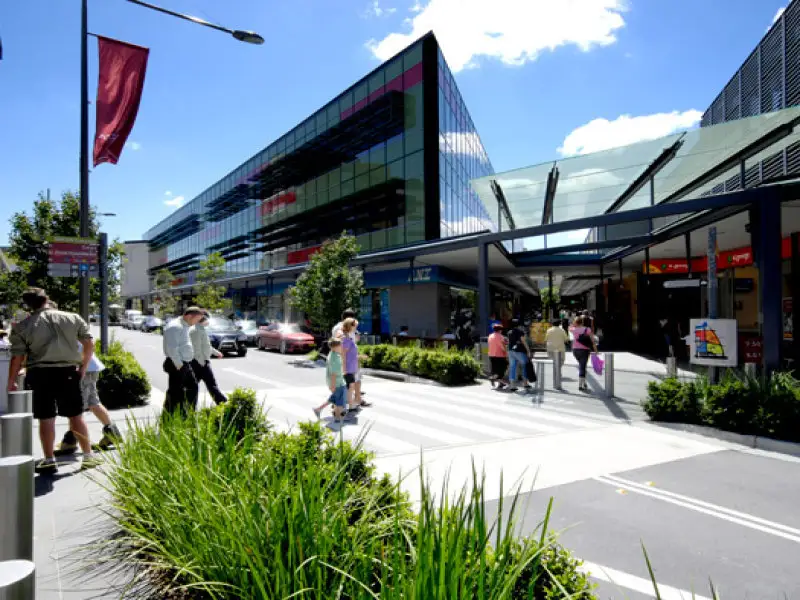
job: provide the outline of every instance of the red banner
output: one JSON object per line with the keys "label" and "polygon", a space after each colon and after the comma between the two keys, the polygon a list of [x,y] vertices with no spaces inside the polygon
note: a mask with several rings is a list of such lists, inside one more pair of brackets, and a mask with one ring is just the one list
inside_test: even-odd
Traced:
{"label": "red banner", "polygon": [[[732,250],[719,252],[717,264],[720,270],[739,267],[750,266],[754,263],[752,250],[749,246]],[[653,258],[650,262],[650,274],[671,274],[688,273],[689,270],[687,260],[680,258],[657,259]],[[706,257],[692,258],[691,265],[693,273],[705,273],[707,269],[707,256]],[[782,241],[781,251],[782,259],[791,259],[791,237],[784,237]],[[647,272],[646,262],[643,262],[643,272]]]}
{"label": "red banner", "polygon": [[139,107],[144,81],[149,49],[108,38],[98,37],[99,55],[99,75],[96,108],[96,127],[94,151],[94,166],[105,162],[117,164],[122,149],[133,127]]}

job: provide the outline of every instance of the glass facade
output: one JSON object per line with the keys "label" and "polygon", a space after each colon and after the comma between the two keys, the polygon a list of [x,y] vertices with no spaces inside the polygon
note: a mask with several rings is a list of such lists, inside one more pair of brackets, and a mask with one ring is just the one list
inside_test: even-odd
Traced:
{"label": "glass facade", "polygon": [[[228,275],[234,277],[304,263],[323,241],[346,230],[356,236],[363,253],[404,246],[438,237],[445,237],[495,228],[496,218],[469,186],[470,179],[494,172],[452,76],[432,35],[427,35],[359,81],[293,129],[144,234],[150,245],[150,274],[167,267],[181,283],[191,283],[199,262],[207,253],[220,252],[226,260]],[[438,86],[438,106],[433,92]],[[439,170],[439,185],[434,185]]]}
{"label": "glass facade", "polygon": [[486,206],[470,184],[471,180],[494,174],[493,168],[452,74],[440,50],[438,50],[438,88],[440,232],[442,238],[474,233],[486,230],[496,231],[499,217],[496,203]]}

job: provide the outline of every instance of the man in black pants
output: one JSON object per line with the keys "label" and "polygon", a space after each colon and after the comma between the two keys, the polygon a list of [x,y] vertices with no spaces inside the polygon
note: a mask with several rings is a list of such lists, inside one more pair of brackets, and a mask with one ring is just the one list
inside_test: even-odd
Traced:
{"label": "man in black pants", "polygon": [[206,329],[209,322],[209,313],[205,312],[203,318],[189,331],[194,353],[194,358],[192,362],[192,366],[196,379],[203,382],[216,404],[225,402],[226,398],[219,388],[210,365],[211,356],[222,357],[222,353],[212,347]]}
{"label": "man in black pants", "polygon": [[163,366],[164,371],[168,374],[168,387],[167,396],[164,407],[164,412],[173,413],[179,410],[187,411],[196,409],[198,393],[198,384],[191,364],[194,359],[194,353],[189,330],[202,319],[204,315],[202,308],[192,306],[186,309],[181,317],[173,319],[163,329],[163,349],[166,357]]}

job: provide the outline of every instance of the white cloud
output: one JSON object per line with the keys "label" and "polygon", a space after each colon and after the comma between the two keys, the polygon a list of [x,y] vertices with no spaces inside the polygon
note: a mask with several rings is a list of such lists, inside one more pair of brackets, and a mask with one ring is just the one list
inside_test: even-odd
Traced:
{"label": "white cloud", "polygon": [[378,59],[385,60],[397,53],[409,44],[431,30],[436,34],[451,69],[455,72],[475,66],[477,57],[495,58],[508,65],[520,65],[536,59],[541,52],[573,44],[583,51],[616,43],[616,32],[626,25],[623,16],[628,0],[496,0],[490,3],[485,0],[430,0],[423,6],[416,4],[411,10],[420,9],[410,21],[410,32],[394,32],[379,40],[370,40],[366,45]]}
{"label": "white cloud", "polygon": [[184,196],[173,196],[173,193],[170,191],[166,191],[165,195],[167,199],[164,200],[164,204],[169,207],[180,208],[185,202]]}
{"label": "white cloud", "polygon": [[378,17],[387,16],[395,13],[397,9],[392,7],[386,8],[381,6],[379,0],[374,0],[364,14],[365,17]]}
{"label": "white cloud", "polygon": [[774,17],[773,16],[772,24],[775,24],[780,18],[783,14],[786,8],[787,7],[782,7],[777,10],[777,11]]}
{"label": "white cloud", "polygon": [[417,0],[414,4],[409,10],[410,12],[414,13],[418,13],[422,11],[423,7],[421,3]]}
{"label": "white cloud", "polygon": [[484,155],[480,138],[477,133],[471,132],[444,132],[440,134],[440,146],[443,152],[448,152],[441,146],[445,141],[449,146],[449,152],[470,156],[483,157]]}
{"label": "white cloud", "polygon": [[128,142],[128,146],[130,147],[132,151],[137,151],[141,149],[141,144],[137,142]]}
{"label": "white cloud", "polygon": [[567,135],[558,151],[561,155],[569,156],[594,152],[654,139],[668,135],[677,131],[694,127],[699,123],[703,113],[697,110],[688,110],[682,112],[676,111],[633,117],[629,115],[622,115],[613,121],[603,118],[597,118],[577,128]]}

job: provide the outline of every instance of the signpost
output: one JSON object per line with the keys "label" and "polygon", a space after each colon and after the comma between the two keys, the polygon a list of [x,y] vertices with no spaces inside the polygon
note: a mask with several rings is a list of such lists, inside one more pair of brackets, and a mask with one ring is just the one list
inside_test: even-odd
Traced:
{"label": "signpost", "polygon": [[[717,230],[715,226],[711,226],[708,230],[707,263],[707,300],[709,321],[717,319],[718,305],[717,253]],[[717,383],[717,372],[716,367],[711,362],[708,375],[711,383]],[[737,366],[734,362],[733,366]]]}
{"label": "signpost", "polygon": [[48,254],[49,258],[48,269],[48,275],[52,277],[96,277],[100,276],[99,267],[100,259],[99,254],[98,241],[91,238],[53,237],[48,244]]}

